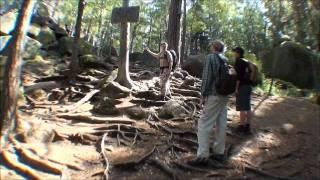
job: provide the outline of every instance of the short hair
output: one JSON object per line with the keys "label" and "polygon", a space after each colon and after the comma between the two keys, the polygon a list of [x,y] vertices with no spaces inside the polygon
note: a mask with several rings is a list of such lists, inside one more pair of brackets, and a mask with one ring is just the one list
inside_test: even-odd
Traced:
{"label": "short hair", "polygon": [[164,46],[168,47],[168,43],[164,42],[161,42],[160,46],[161,45],[166,45]]}
{"label": "short hair", "polygon": [[221,53],[224,52],[225,45],[224,44],[221,40],[216,40],[212,41],[210,45],[214,47],[212,48],[216,49],[214,50]]}
{"label": "short hair", "polygon": [[244,57],[244,49],[240,47],[236,47],[232,49],[232,51],[237,53],[241,56],[239,57],[242,58]]}

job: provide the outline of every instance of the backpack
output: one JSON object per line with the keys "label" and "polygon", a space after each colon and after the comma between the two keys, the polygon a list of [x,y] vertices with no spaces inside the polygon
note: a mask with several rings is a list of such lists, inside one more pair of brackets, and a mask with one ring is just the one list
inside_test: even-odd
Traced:
{"label": "backpack", "polygon": [[167,51],[171,54],[173,62],[172,68],[172,72],[176,70],[178,62],[178,58],[176,52],[172,49]]}
{"label": "backpack", "polygon": [[220,63],[219,68],[219,73],[218,71],[219,76],[216,82],[215,86],[218,94],[226,96],[231,94],[235,92],[237,80],[237,77],[235,69],[231,66],[229,66],[218,54],[218,58]]}
{"label": "backpack", "polygon": [[247,60],[243,59],[243,60],[247,62],[250,70],[248,76],[247,74],[247,79],[249,80],[251,85],[256,86],[258,83],[258,69],[257,65]]}

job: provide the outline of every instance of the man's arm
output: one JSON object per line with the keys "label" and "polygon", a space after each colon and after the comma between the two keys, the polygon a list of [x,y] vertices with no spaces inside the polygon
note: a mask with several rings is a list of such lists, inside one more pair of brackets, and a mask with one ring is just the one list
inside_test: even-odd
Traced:
{"label": "man's arm", "polygon": [[210,87],[208,86],[210,86],[210,82],[212,77],[212,70],[210,66],[211,63],[209,62],[211,61],[210,58],[211,58],[210,55],[208,55],[205,60],[203,68],[202,78],[201,91],[202,96],[207,96],[207,91]]}
{"label": "man's arm", "polygon": [[152,52],[149,48],[146,48],[145,50],[154,57],[158,59],[159,59],[160,55],[160,53],[156,53]]}

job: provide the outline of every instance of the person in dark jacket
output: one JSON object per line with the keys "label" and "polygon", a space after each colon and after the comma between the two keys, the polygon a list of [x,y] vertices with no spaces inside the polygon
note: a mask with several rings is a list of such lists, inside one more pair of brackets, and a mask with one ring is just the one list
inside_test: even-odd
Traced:
{"label": "person in dark jacket", "polygon": [[237,129],[239,132],[244,133],[250,133],[250,129],[251,107],[251,94],[252,90],[250,78],[250,72],[251,74],[250,66],[249,62],[248,62],[242,58],[244,58],[244,49],[240,47],[237,47],[233,49],[232,50],[234,54],[235,62],[235,69],[237,73],[237,77],[236,96],[236,110],[241,112],[240,113],[240,118],[239,125]]}

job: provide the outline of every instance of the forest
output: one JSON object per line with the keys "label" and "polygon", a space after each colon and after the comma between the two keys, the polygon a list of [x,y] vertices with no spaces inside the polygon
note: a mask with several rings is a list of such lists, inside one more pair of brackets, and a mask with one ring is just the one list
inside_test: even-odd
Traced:
{"label": "forest", "polygon": [[178,179],[320,179],[320,56],[320,0],[0,0],[0,179]]}

